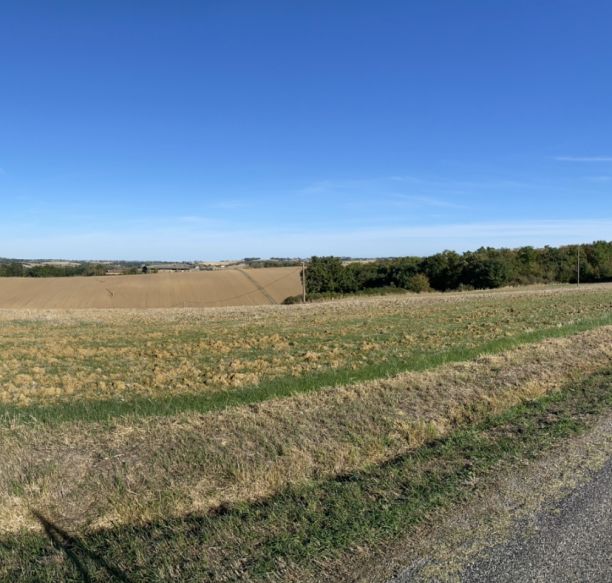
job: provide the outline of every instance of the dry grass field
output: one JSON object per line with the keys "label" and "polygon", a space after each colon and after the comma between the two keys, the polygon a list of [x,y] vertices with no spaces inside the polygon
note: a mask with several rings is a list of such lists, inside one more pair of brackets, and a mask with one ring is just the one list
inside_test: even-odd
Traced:
{"label": "dry grass field", "polygon": [[286,297],[297,294],[301,291],[300,269],[279,267],[262,269],[232,269],[213,271],[121,276],[37,278],[0,278],[0,308],[27,309],[137,308],[211,307],[216,306],[262,305],[282,302]]}
{"label": "dry grass field", "polygon": [[166,398],[181,395],[210,395],[257,386],[274,379],[307,382],[318,375],[328,382],[337,376],[342,379],[372,378],[414,367],[432,357],[465,358],[470,351],[477,353],[486,345],[534,333],[545,328],[570,326],[578,322],[605,317],[612,312],[611,286],[590,286],[577,293],[565,288],[482,293],[393,296],[329,302],[299,306],[270,306],[249,308],[150,310],[27,310],[0,310],[2,362],[0,366],[0,403],[23,405],[73,402],[77,399],[128,401],[138,397]]}
{"label": "dry grass field", "polygon": [[0,310],[0,581],[275,581],[358,580],[359,559],[440,505],[450,503],[479,472],[486,473],[501,460],[536,450],[577,431],[612,403],[612,284],[482,292],[372,297],[303,305],[168,309]]}

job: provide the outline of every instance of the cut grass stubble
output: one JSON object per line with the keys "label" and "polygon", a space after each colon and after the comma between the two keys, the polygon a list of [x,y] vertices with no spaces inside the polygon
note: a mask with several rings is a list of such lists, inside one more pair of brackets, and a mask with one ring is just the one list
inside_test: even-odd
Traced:
{"label": "cut grass stubble", "polygon": [[[459,428],[447,437],[375,467],[296,487],[290,487],[268,500],[227,506],[215,512],[158,521],[143,525],[104,529],[81,536],[71,536],[47,521],[47,531],[59,533],[51,544],[40,532],[7,537],[0,546],[0,575],[11,581],[80,581],[84,571],[90,581],[122,580],[135,582],[180,580],[189,581],[288,581],[347,580],[347,570],[358,576],[360,550],[376,547],[405,534],[432,511],[459,501],[478,479],[487,475],[500,464],[536,455],[552,444],[583,431],[602,413],[612,408],[612,375],[610,369],[539,400],[517,406],[470,427]],[[339,575],[335,568],[343,560],[345,571]]]}
{"label": "cut grass stubble", "polygon": [[53,311],[49,312],[0,311],[0,404],[17,407],[61,405],[78,401],[106,401],[161,400],[180,395],[216,395],[266,385],[277,379],[279,384],[308,383],[311,375],[324,384],[343,383],[373,375],[397,371],[413,363],[469,350],[473,354],[488,343],[541,330],[612,316],[612,286],[589,286],[583,290],[534,290],[480,294],[428,294],[424,296],[385,297],[288,307],[277,306],[206,310]]}
{"label": "cut grass stubble", "polygon": [[0,423],[26,422],[52,424],[80,421],[85,422],[105,422],[117,417],[169,416],[188,411],[203,413],[225,409],[229,407],[259,403],[267,400],[320,390],[324,388],[344,385],[387,377],[406,371],[422,371],[448,363],[465,361],[481,355],[494,354],[530,343],[534,343],[549,338],[560,338],[585,331],[612,324],[612,314],[600,318],[583,320],[575,323],[536,330],[510,337],[499,338],[471,348],[455,348],[441,352],[418,353],[406,359],[390,359],[380,363],[363,366],[359,368],[329,369],[304,376],[289,376],[265,380],[257,385],[222,391],[180,394],[150,398],[140,397],[100,400],[77,400],[41,405],[19,406],[0,404]]}
{"label": "cut grass stubble", "polygon": [[30,507],[44,508],[67,524],[87,528],[138,522],[205,510],[241,501],[262,499],[287,486],[326,476],[354,471],[417,448],[430,440],[448,434],[457,425],[480,420],[484,416],[559,389],[567,380],[591,374],[612,361],[612,326],[562,338],[550,339],[495,355],[483,356],[473,361],[448,364],[434,370],[405,373],[393,377],[203,414],[190,412],[170,417],[117,418],[113,423],[18,424],[0,429],[4,455],[0,460],[0,496],[0,530],[33,526],[26,510]]}

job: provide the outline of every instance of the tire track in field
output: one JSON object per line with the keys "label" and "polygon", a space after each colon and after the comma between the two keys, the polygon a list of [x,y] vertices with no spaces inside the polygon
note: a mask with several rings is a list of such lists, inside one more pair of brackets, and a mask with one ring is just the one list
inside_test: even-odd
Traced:
{"label": "tire track in field", "polygon": [[267,290],[261,285],[248,273],[242,269],[236,269],[241,273],[252,283],[253,283],[258,290],[268,299],[269,303],[275,305],[277,303],[273,296],[271,296]]}

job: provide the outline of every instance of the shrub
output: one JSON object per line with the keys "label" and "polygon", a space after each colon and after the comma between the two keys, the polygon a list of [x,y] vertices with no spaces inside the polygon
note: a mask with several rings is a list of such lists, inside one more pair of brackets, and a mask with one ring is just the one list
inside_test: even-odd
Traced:
{"label": "shrub", "polygon": [[407,279],[405,287],[408,290],[415,293],[428,292],[432,291],[432,289],[428,277],[424,274],[418,273],[411,276]]}
{"label": "shrub", "polygon": [[284,305],[290,305],[294,304],[303,303],[303,299],[302,295],[297,295],[293,296],[290,296],[284,299],[282,303]]}

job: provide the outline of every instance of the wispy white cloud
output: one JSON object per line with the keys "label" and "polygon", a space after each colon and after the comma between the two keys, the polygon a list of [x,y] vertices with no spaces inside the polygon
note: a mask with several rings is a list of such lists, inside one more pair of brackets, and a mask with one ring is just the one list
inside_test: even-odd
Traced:
{"label": "wispy white cloud", "polygon": [[429,187],[448,192],[453,192],[457,194],[465,194],[467,191],[480,189],[495,190],[540,188],[543,186],[535,182],[529,182],[516,180],[502,179],[492,179],[470,180],[447,178],[425,178],[413,176],[402,176],[396,175],[388,177],[388,179],[397,183],[402,183],[425,187]]}
{"label": "wispy white cloud", "polygon": [[396,194],[391,196],[392,198],[417,206],[423,206],[439,208],[458,209],[464,209],[469,208],[464,205],[457,204],[446,200],[429,196],[411,195]]}
{"label": "wispy white cloud", "polygon": [[431,225],[400,228],[370,229],[360,232],[358,236],[375,237],[382,237],[393,236],[410,238],[467,237],[471,238],[486,237],[493,235],[501,237],[559,236],[583,236],[587,238],[597,235],[607,237],[612,233],[612,219],[583,219],[569,220],[534,220],[499,222],[483,222]]}
{"label": "wispy white cloud", "polygon": [[250,202],[241,200],[221,200],[223,201],[214,202],[208,205],[211,209],[229,210],[247,208],[253,205]]}
{"label": "wispy white cloud", "polygon": [[[349,208],[360,208],[369,206],[375,201],[378,207],[388,206],[417,208],[428,207],[444,209],[466,210],[474,207],[470,203],[474,197],[484,194],[488,196],[512,196],[520,194],[545,192],[553,188],[551,184],[543,182],[518,180],[501,177],[485,177],[478,179],[453,178],[396,174],[378,177],[325,180],[316,181],[299,190],[297,194],[329,197],[337,201],[343,201]],[[554,185],[555,194],[565,189],[558,185]]]}
{"label": "wispy white cloud", "polygon": [[364,257],[412,255],[424,255],[447,249],[464,250],[477,248],[483,245],[515,247],[525,245],[555,245],[609,239],[612,232],[612,218],[602,219],[544,220],[439,224],[423,226],[389,227],[382,226],[361,229],[315,228],[292,229],[281,224],[273,228],[241,229],[236,226],[186,229],[178,224],[153,227],[145,225],[129,230],[112,229],[69,234],[57,233],[29,238],[20,237],[16,232],[11,236],[0,230],[0,245],[4,255],[24,257],[102,258],[145,259],[218,259],[243,257],[247,255],[272,256],[344,255]]}
{"label": "wispy white cloud", "polygon": [[384,178],[355,178],[351,179],[332,179],[319,180],[305,186],[298,190],[298,194],[338,194],[344,192],[350,192],[361,191],[381,184]]}
{"label": "wispy white cloud", "polygon": [[176,217],[176,221],[180,223],[184,223],[189,224],[198,225],[209,222],[209,218],[197,215],[186,215],[182,216]]}
{"label": "wispy white cloud", "polygon": [[443,196],[462,196],[466,191],[456,188],[457,184],[452,182],[435,181],[409,176],[393,176],[336,180],[323,180],[315,182],[299,190],[298,194],[315,196],[320,195],[334,197],[338,200],[345,200],[347,205],[351,207],[362,207],[374,202],[380,207],[386,204],[391,206],[430,207],[453,209],[468,208],[463,205],[447,199]]}
{"label": "wispy white cloud", "polygon": [[612,181],[612,176],[604,175],[600,176],[589,176],[585,178],[590,182],[600,183],[604,183]]}
{"label": "wispy white cloud", "polygon": [[596,156],[557,156],[553,158],[558,161],[575,162],[612,162],[612,156],[604,155],[600,155]]}

